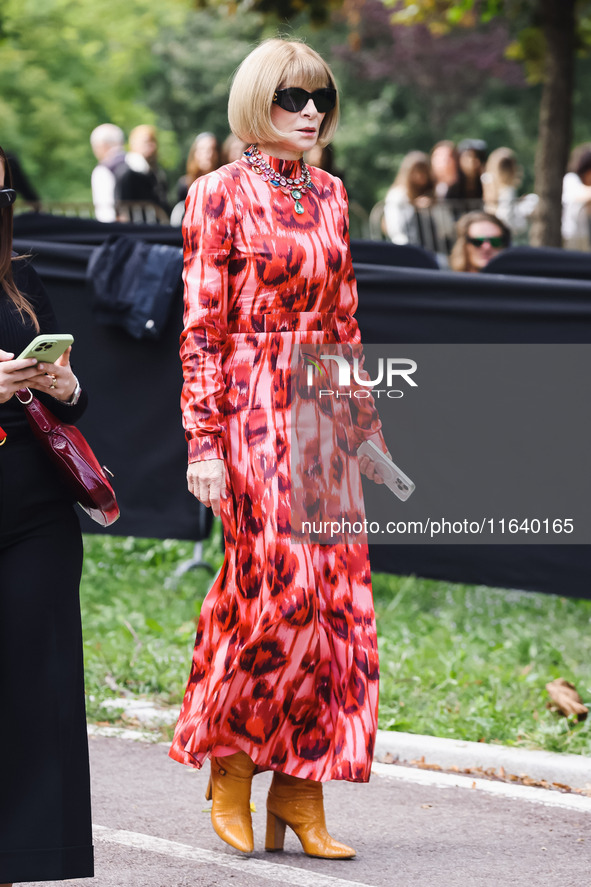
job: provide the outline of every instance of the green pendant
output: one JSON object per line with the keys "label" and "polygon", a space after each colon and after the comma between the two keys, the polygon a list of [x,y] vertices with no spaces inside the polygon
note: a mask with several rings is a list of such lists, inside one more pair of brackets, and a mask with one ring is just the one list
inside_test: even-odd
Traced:
{"label": "green pendant", "polygon": [[293,189],[291,192],[291,196],[292,196],[294,200],[299,201],[302,196],[301,190],[297,189]]}
{"label": "green pendant", "polygon": [[300,200],[296,200],[294,208],[296,213],[300,214],[304,213],[304,209],[303,205],[298,201]]}

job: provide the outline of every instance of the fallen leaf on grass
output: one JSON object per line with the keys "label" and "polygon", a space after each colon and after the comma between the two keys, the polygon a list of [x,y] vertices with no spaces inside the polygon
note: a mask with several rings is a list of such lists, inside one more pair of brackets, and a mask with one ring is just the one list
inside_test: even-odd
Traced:
{"label": "fallen leaf on grass", "polygon": [[547,708],[566,716],[574,715],[578,721],[584,720],[587,716],[589,709],[583,703],[581,698],[574,685],[563,678],[559,678],[546,684],[546,689],[550,696],[552,701],[547,704]]}

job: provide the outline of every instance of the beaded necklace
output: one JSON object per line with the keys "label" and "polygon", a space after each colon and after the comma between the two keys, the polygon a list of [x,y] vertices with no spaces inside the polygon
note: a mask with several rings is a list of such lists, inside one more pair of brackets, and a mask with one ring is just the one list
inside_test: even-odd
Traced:
{"label": "beaded necklace", "polygon": [[294,178],[286,177],[272,167],[264,158],[256,145],[251,145],[243,155],[254,171],[264,181],[268,181],[272,186],[277,187],[284,193],[290,195],[295,202],[294,209],[297,214],[302,214],[305,210],[300,200],[312,187],[312,182],[309,170],[303,159],[301,161],[301,176]]}

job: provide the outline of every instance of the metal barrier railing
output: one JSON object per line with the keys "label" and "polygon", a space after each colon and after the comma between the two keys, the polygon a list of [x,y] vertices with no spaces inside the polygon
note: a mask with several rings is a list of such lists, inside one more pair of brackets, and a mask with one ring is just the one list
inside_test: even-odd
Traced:
{"label": "metal barrier railing", "polygon": [[63,216],[81,218],[95,218],[95,211],[92,202],[70,201],[40,201],[34,204],[26,203],[18,199],[14,206],[14,213],[17,215],[33,211],[59,216]]}
{"label": "metal barrier railing", "polygon": [[[170,221],[168,213],[159,206],[149,202],[127,201],[116,202],[115,208],[118,222],[132,222],[138,224],[156,224],[169,225]],[[92,202],[76,201],[42,201],[34,206],[35,211],[47,213],[52,215],[79,218],[96,218],[95,209]],[[17,201],[15,205],[15,213],[17,214],[31,211],[32,205]]]}
{"label": "metal barrier railing", "polygon": [[[415,208],[402,228],[401,236],[398,242],[419,245],[436,254],[448,256],[456,239],[456,222],[464,213],[484,208],[481,200],[443,200],[426,207]],[[389,241],[384,220],[385,199],[377,202],[369,213],[353,199],[350,203],[350,233],[353,238]],[[127,201],[116,203],[117,221],[141,224],[170,225],[169,215],[160,207],[148,202]],[[20,201],[15,204],[15,213],[29,212],[33,209],[38,211],[55,215],[82,218],[96,218],[93,202],[73,201],[43,201],[33,206]],[[591,251],[591,203],[582,206],[577,219],[575,236],[564,244],[570,248]],[[524,201],[519,200],[502,206],[502,217],[512,228],[511,219],[520,218],[519,230],[513,229],[513,243],[527,243],[530,220],[525,213],[520,214]]]}
{"label": "metal barrier railing", "polygon": [[[456,223],[461,216],[469,212],[484,209],[483,201],[479,200],[442,200],[425,207],[416,207],[398,219],[398,233],[395,242],[421,246],[434,253],[448,257],[456,240]],[[486,211],[497,215],[511,228],[514,243],[527,243],[531,214],[535,201],[524,202],[521,198],[510,203],[505,203],[498,207],[486,206]],[[370,238],[376,240],[389,240],[384,215],[386,201],[382,200],[374,205],[369,216],[369,230]]]}

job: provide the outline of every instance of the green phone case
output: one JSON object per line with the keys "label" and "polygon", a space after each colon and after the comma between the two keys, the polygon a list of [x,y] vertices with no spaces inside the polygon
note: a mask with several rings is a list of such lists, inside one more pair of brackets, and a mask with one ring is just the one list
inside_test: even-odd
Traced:
{"label": "green phone case", "polygon": [[39,361],[50,363],[54,363],[74,341],[73,336],[69,334],[43,334],[38,336],[33,340],[29,344],[18,357],[18,359],[35,358]]}

